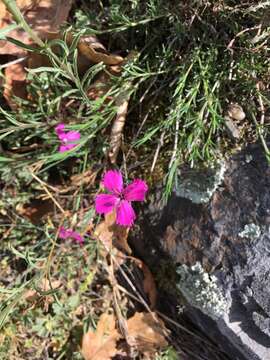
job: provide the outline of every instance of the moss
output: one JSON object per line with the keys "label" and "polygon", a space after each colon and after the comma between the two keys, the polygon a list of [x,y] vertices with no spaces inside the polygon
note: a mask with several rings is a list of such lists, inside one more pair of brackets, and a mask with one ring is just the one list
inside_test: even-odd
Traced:
{"label": "moss", "polygon": [[177,272],[180,276],[180,280],[177,284],[177,288],[182,292],[189,304],[199,309],[207,315],[215,319],[221,317],[227,310],[228,305],[226,300],[218,286],[216,277],[205,272],[201,265],[197,262],[194,266],[189,267],[185,265],[178,266]]}

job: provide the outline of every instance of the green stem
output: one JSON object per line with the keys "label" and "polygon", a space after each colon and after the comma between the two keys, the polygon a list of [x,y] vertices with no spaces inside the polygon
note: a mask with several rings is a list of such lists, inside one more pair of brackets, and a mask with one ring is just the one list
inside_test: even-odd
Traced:
{"label": "green stem", "polygon": [[257,120],[256,119],[255,115],[252,112],[252,119],[254,123],[258,134],[261,141],[261,143],[264,149],[267,160],[270,164],[270,151],[267,145],[262,132],[262,124],[259,124]]}
{"label": "green stem", "polygon": [[29,35],[34,41],[36,43],[41,47],[45,47],[45,44],[37,35],[31,28],[25,20],[22,14],[15,1],[16,0],[2,0],[8,10],[13,16],[18,25],[20,25]]}
{"label": "green stem", "polygon": [[78,82],[75,76],[74,75],[64,63],[63,65],[57,56],[56,56],[50,48],[46,47],[46,45],[39,37],[36,33],[28,24],[25,20],[20,10],[17,5],[15,0],[2,0],[2,1],[5,5],[10,13],[13,15],[14,19],[17,23],[19,25],[25,30],[37,45],[46,50],[47,54],[52,57],[59,67],[64,69],[68,74],[73,82],[77,83]]}

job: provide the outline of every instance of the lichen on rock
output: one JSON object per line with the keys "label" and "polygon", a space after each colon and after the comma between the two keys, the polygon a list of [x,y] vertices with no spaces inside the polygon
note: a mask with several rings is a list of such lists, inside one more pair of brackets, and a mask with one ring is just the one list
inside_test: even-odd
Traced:
{"label": "lichen on rock", "polygon": [[177,284],[177,287],[185,297],[189,304],[198,308],[207,315],[214,319],[221,317],[226,311],[227,313],[228,304],[217,284],[217,280],[214,275],[210,275],[206,272],[204,270],[198,261],[196,264],[190,267],[186,265],[181,265],[177,268],[177,272],[180,276],[180,280]]}
{"label": "lichen on rock", "polygon": [[255,240],[259,238],[261,234],[261,230],[259,226],[253,223],[249,223],[251,224],[246,224],[243,231],[241,231],[238,235],[242,238],[246,238],[244,237],[251,239],[251,240]]}
{"label": "lichen on rock", "polygon": [[225,173],[226,169],[225,161],[220,161],[214,165],[216,166],[208,167],[203,172],[200,168],[199,170],[193,169],[185,170],[181,170],[179,175],[177,179],[177,183],[174,191],[177,196],[191,200],[193,203],[198,204],[205,203],[209,202],[212,196],[217,189],[221,184],[224,178]]}

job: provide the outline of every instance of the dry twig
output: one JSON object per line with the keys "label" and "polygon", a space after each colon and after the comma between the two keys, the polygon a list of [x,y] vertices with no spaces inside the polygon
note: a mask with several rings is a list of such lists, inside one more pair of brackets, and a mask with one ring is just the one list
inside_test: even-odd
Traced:
{"label": "dry twig", "polygon": [[153,160],[150,172],[152,173],[154,170],[158,157],[160,150],[163,145],[164,141],[164,137],[166,132],[164,131],[163,131],[159,140],[158,143],[155,154]]}

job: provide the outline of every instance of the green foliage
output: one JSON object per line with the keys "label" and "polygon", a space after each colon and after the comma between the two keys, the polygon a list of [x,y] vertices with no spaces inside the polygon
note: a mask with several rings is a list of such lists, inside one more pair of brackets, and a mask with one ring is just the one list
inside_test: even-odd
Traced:
{"label": "green foliage", "polygon": [[[144,169],[149,169],[154,155],[149,156],[158,144],[161,134],[164,139],[162,151],[167,155],[158,157],[167,179],[166,193],[169,194],[174,184],[177,168],[184,162],[194,166],[199,163],[212,163],[234,146],[228,136],[223,118],[228,102],[241,103],[248,115],[240,145],[250,140],[246,133],[255,127],[251,116],[260,117],[258,102],[259,93],[264,98],[264,90],[258,90],[258,83],[267,81],[269,60],[264,42],[269,28],[262,28],[261,35],[256,35],[254,28],[258,25],[258,16],[265,6],[236,7],[214,1],[208,2],[190,2],[185,6],[175,1],[152,0],[142,1],[111,0],[107,6],[83,2],[82,7],[76,10],[73,27],[68,28],[77,34],[70,48],[63,40],[49,41],[41,52],[46,52],[51,61],[52,66],[29,70],[29,83],[28,90],[31,95],[31,101],[24,101],[19,115],[2,110],[0,129],[5,146],[8,150],[15,143],[17,147],[37,142],[43,145],[33,153],[22,157],[16,167],[41,161],[45,169],[74,156],[83,158],[86,149],[90,148],[92,157],[98,160],[106,151],[109,139],[101,134],[110,123],[116,112],[115,106],[106,100],[110,96],[118,96],[128,84],[131,97],[128,117],[126,141],[141,154]],[[81,35],[98,34],[109,51],[116,51],[125,55],[133,51],[138,52],[125,65],[121,77],[111,77],[112,86],[108,93],[101,98],[92,100],[87,96],[87,89],[105,68],[102,64],[92,65],[83,77],[78,72],[76,45]],[[63,119],[72,119],[70,128],[80,130],[83,136],[79,146],[64,154],[57,153],[57,140],[52,128]],[[260,138],[267,136],[267,127],[260,127]],[[52,55],[51,46],[58,46],[58,55]],[[238,36],[240,30],[251,29]],[[126,166],[134,168],[134,164],[128,162]],[[233,39],[232,49],[227,48]],[[67,102],[75,105],[67,108]],[[150,149],[142,152],[141,147]],[[5,155],[0,161],[6,162]]]}
{"label": "green foliage", "polygon": [[[262,36],[256,36],[256,28],[259,24],[259,15],[263,7],[269,6],[266,1],[262,6],[239,6],[235,3],[190,1],[185,5],[175,1],[124,1],[112,0],[107,8],[101,8],[95,23],[91,26],[108,40],[108,31],[111,37],[109,43],[112,49],[121,47],[122,51],[138,50],[136,61],[126,66],[126,72],[129,76],[129,80],[136,88],[129,117],[138,119],[137,132],[135,137],[130,135],[131,146],[152,148],[158,146],[160,137],[164,138],[162,152],[166,152],[166,158],[160,157],[167,181],[166,191],[168,195],[174,185],[177,168],[183,163],[188,163],[192,166],[202,163],[211,164],[235,147],[242,145],[250,141],[248,134],[255,127],[251,116],[259,117],[258,95],[264,96],[263,90],[258,90],[258,82],[267,83],[269,63],[268,50],[262,43],[268,32],[267,24],[262,30]],[[224,113],[229,102],[241,103],[247,113],[241,140],[235,146],[228,136],[224,122]],[[267,136],[268,129],[264,124],[260,138]],[[144,166],[150,168],[149,152],[146,152],[148,161]],[[136,66],[136,73],[130,68]],[[141,73],[139,83],[137,73]],[[233,40],[232,48],[228,45]],[[106,17],[102,16],[106,9]],[[243,35],[238,33],[244,29]]]}
{"label": "green foliage", "polygon": [[175,350],[171,347],[169,347],[159,355],[157,356],[155,360],[176,360],[180,357],[179,356]]}
{"label": "green foliage", "polygon": [[[93,297],[89,297],[89,291],[94,278],[93,266],[96,256],[96,243],[89,241],[82,249],[77,245],[69,243],[53,245],[52,233],[50,229],[45,230],[28,223],[24,220],[18,220],[17,229],[12,234],[5,242],[9,241],[9,251],[2,257],[1,268],[3,273],[10,274],[9,285],[5,288],[0,281],[0,296],[1,300],[0,315],[1,338],[0,355],[4,359],[5,352],[9,349],[9,356],[15,355],[18,351],[24,358],[36,359],[37,354],[43,355],[46,347],[50,353],[54,353],[57,359],[72,355],[72,359],[81,359],[79,348],[84,324],[87,326],[92,310]],[[59,284],[56,289],[43,290],[41,283],[47,278],[52,284],[56,279]],[[27,299],[26,295],[30,288],[40,295],[36,300]],[[54,249],[54,261],[50,261],[50,252]],[[21,340],[23,335],[27,335],[27,342]],[[90,255],[86,258],[82,256],[85,251]],[[35,350],[35,355],[27,352]],[[11,270],[13,266],[19,271]],[[69,336],[74,340],[69,342]],[[42,266],[45,262],[46,266]]]}

